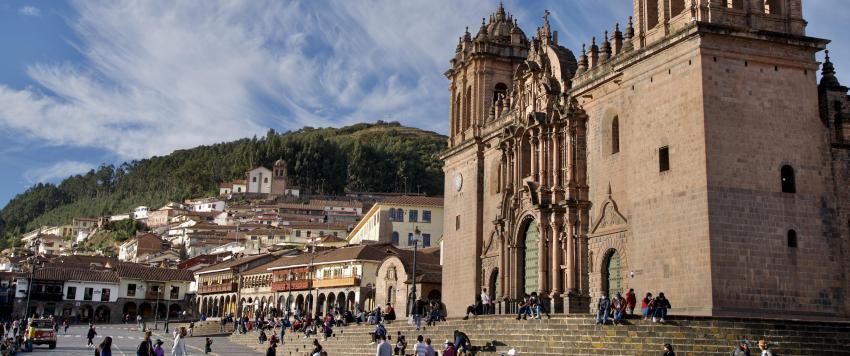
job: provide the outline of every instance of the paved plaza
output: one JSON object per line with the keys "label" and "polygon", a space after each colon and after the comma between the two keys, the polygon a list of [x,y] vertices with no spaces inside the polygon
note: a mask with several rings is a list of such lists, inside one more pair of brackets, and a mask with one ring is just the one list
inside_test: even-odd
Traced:
{"label": "paved plaza", "polygon": [[[134,325],[126,324],[102,325],[96,326],[98,335],[94,341],[97,346],[105,337],[110,335],[113,339],[112,353],[116,356],[134,356],[137,348],[143,337],[142,333]],[[85,336],[88,330],[87,325],[71,326],[67,333],[59,332],[56,349],[51,350],[44,346],[36,346],[32,354],[59,356],[76,356],[93,354],[92,348],[86,346],[87,341]],[[227,337],[213,337],[213,352],[209,355],[224,355],[247,354],[251,351],[241,346],[231,343]],[[158,337],[164,341],[163,347],[166,355],[170,355],[173,342],[171,335],[166,335],[160,324],[160,330],[154,330],[154,340]],[[190,337],[188,340],[189,354],[203,354],[204,337]]]}

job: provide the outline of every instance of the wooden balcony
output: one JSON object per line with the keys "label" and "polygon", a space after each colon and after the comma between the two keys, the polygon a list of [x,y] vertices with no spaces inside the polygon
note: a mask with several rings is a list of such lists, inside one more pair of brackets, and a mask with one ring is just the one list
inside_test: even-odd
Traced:
{"label": "wooden balcony", "polygon": [[238,287],[236,281],[231,283],[215,284],[211,285],[201,286],[198,287],[198,293],[201,294],[217,293],[232,292],[236,292]]}
{"label": "wooden balcony", "polygon": [[314,280],[313,285],[315,288],[332,287],[339,287],[354,286],[359,285],[360,279],[356,277],[343,277],[339,278],[320,279]]}
{"label": "wooden balcony", "polygon": [[292,290],[305,290],[311,288],[311,280],[302,279],[304,280],[283,281],[273,282],[272,286],[272,290],[276,292],[283,292],[290,291],[290,285]]}

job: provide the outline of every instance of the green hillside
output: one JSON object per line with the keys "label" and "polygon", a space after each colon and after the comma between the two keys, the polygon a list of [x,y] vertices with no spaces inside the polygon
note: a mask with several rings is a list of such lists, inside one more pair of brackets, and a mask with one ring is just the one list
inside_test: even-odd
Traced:
{"label": "green hillside", "polygon": [[73,216],[100,216],[127,212],[134,207],[141,205],[156,207],[170,201],[218,194],[218,183],[240,178],[247,169],[260,165],[271,167],[274,161],[281,158],[286,161],[291,183],[299,186],[303,192],[339,194],[351,191],[398,192],[421,192],[431,195],[442,195],[442,163],[437,155],[446,147],[446,137],[439,134],[379,121],[373,124],[360,124],[339,128],[304,128],[293,132],[277,133],[271,129],[264,138],[246,139],[176,151],[168,155],[124,163],[119,166],[106,165],[82,175],[70,176],[58,184],[38,184],[13,198],[0,212],[0,249],[21,233],[46,224],[70,223]]}

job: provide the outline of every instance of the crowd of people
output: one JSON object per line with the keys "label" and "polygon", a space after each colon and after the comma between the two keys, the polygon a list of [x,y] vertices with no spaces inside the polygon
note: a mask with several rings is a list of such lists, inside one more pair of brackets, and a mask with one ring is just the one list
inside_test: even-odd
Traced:
{"label": "crowd of people", "polygon": [[[622,324],[624,319],[637,316],[634,312],[637,302],[634,289],[630,289],[624,298],[619,292],[613,298],[609,298],[608,294],[604,292],[597,302],[596,324],[606,325],[611,317],[614,325]],[[653,322],[665,323],[668,309],[672,308],[670,302],[665,296],[663,292],[654,297],[651,293],[647,293],[645,297],[641,300],[641,316],[646,320],[650,320]]]}

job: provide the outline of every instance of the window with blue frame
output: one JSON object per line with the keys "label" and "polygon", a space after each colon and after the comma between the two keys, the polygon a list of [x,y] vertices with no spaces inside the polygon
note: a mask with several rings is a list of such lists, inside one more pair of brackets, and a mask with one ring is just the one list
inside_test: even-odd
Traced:
{"label": "window with blue frame", "polygon": [[394,221],[397,219],[395,218],[396,210],[394,208],[390,208],[389,213],[389,214],[390,221]]}
{"label": "window with blue frame", "polygon": [[430,234],[422,234],[422,239],[423,237],[422,247],[430,247],[431,245],[431,238]]}
{"label": "window with blue frame", "polygon": [[431,211],[427,210],[423,210],[422,215],[422,222],[426,223],[430,223],[431,221]]}
{"label": "window with blue frame", "polygon": [[410,210],[408,216],[409,214],[409,219],[408,217],[409,222],[417,222],[418,220],[418,210]]}
{"label": "window with blue frame", "polygon": [[414,242],[414,237],[413,233],[408,233],[408,246],[413,246],[415,241]]}
{"label": "window with blue frame", "polygon": [[394,231],[393,233],[392,231],[392,244],[397,246],[398,244],[399,246],[399,236],[398,232]]}
{"label": "window with blue frame", "polygon": [[399,208],[400,209],[396,209],[396,220],[394,221],[403,222],[404,220],[404,210]]}

